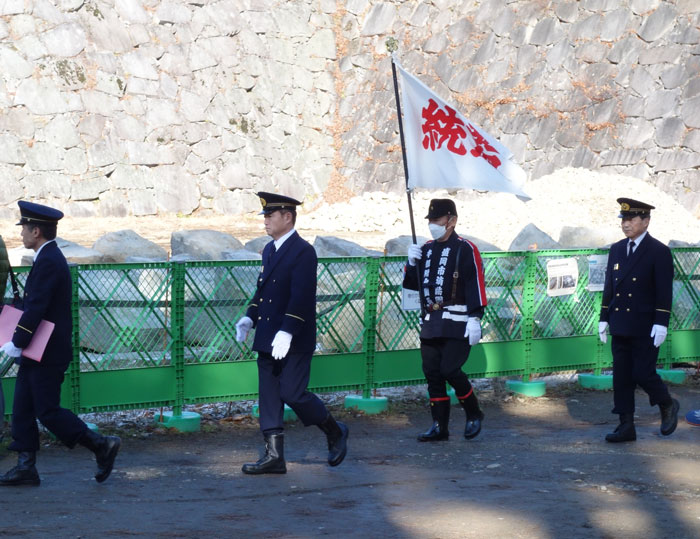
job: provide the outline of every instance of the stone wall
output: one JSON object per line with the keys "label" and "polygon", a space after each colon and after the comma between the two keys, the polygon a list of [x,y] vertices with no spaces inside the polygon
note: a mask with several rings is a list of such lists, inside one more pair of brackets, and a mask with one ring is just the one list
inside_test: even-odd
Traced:
{"label": "stone wall", "polygon": [[0,0],[0,218],[15,218],[17,198],[29,198],[58,206],[70,215],[151,215],[159,213],[240,213],[256,206],[256,190],[280,190],[302,198],[335,200],[367,190],[400,191],[404,186],[390,66],[385,45],[387,37],[397,38],[402,64],[512,150],[532,179],[569,165],[639,176],[671,193],[696,215],[700,215],[700,7],[698,0],[491,0],[485,1],[437,0],[420,2],[352,0]]}

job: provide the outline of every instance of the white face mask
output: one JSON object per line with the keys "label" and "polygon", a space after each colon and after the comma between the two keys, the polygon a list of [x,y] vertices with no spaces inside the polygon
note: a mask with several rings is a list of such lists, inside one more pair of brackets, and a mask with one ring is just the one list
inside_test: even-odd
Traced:
{"label": "white face mask", "polygon": [[429,223],[429,230],[433,239],[437,240],[446,234],[446,226],[442,225],[438,225],[433,223]]}

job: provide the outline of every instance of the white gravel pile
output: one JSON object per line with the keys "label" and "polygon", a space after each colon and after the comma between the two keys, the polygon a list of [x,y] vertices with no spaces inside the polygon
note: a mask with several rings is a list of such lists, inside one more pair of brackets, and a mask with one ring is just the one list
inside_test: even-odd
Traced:
{"label": "white gravel pile", "polygon": [[[469,190],[457,192],[417,190],[414,194],[413,204],[417,235],[428,236],[427,225],[424,219],[430,199],[448,197],[456,199],[459,216],[458,232],[474,236],[507,250],[514,238],[528,223],[532,223],[558,241],[562,227],[583,227],[602,230],[619,229],[619,206],[615,200],[620,196],[644,201],[655,206],[650,227],[651,234],[665,243],[673,239],[695,244],[700,242],[700,221],[669,195],[643,180],[623,175],[609,174],[578,168],[564,168],[552,174],[527,183],[524,190],[533,198],[526,203],[507,193],[477,193]],[[302,227],[324,230],[329,234],[354,232],[372,232],[383,231],[386,239],[411,233],[406,194],[368,192],[345,203],[321,206],[303,216]]]}

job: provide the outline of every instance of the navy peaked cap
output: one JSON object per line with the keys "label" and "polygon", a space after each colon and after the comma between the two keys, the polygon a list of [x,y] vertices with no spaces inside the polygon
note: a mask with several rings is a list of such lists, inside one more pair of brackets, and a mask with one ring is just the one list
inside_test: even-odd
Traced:
{"label": "navy peaked cap", "polygon": [[446,215],[451,217],[453,216],[457,216],[456,206],[453,200],[449,199],[431,199],[429,207],[429,211],[425,218],[428,219],[437,219]]}
{"label": "navy peaked cap", "polygon": [[278,210],[285,210],[296,211],[296,207],[303,203],[293,198],[273,193],[263,192],[258,192],[257,194],[260,199],[262,207],[260,214],[268,214]]}
{"label": "navy peaked cap", "polygon": [[636,216],[645,217],[650,215],[650,211],[656,207],[630,198],[618,198],[617,201],[620,205],[620,213],[618,217],[622,218],[625,217],[632,217]]}
{"label": "navy peaked cap", "polygon": [[33,224],[55,224],[65,215],[60,211],[51,207],[27,201],[21,200],[18,204],[21,216],[20,220],[16,225]]}

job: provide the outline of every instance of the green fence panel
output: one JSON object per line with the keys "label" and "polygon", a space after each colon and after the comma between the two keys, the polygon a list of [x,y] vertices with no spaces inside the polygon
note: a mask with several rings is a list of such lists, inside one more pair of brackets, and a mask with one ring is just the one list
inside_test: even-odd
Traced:
{"label": "green fence panel", "polygon": [[[125,264],[71,266],[73,293],[74,357],[63,386],[62,405],[78,412],[171,406],[177,415],[185,404],[257,398],[257,369],[251,334],[245,343],[235,342],[235,323],[243,316],[256,287],[260,261],[206,262]],[[483,337],[481,344],[473,349],[464,370],[472,377],[521,376],[527,381],[533,374],[567,370],[591,370],[596,373],[611,365],[610,344],[602,345],[596,335],[602,293],[589,291],[589,255],[606,255],[606,250],[589,250],[483,253],[488,303],[482,323]],[[317,294],[317,351],[312,362],[310,388],[315,391],[358,390],[367,398],[374,388],[424,383],[419,353],[419,312],[401,309],[404,257],[348,258],[319,259]],[[675,273],[673,309],[667,342],[660,348],[660,360],[667,369],[675,362],[700,360],[700,248],[672,249]],[[573,257],[580,275],[573,295],[551,297],[548,293],[547,262]],[[11,406],[16,366],[2,380],[8,414]],[[17,268],[19,286],[23,289],[29,267]],[[10,286],[4,300],[11,302]]]}

